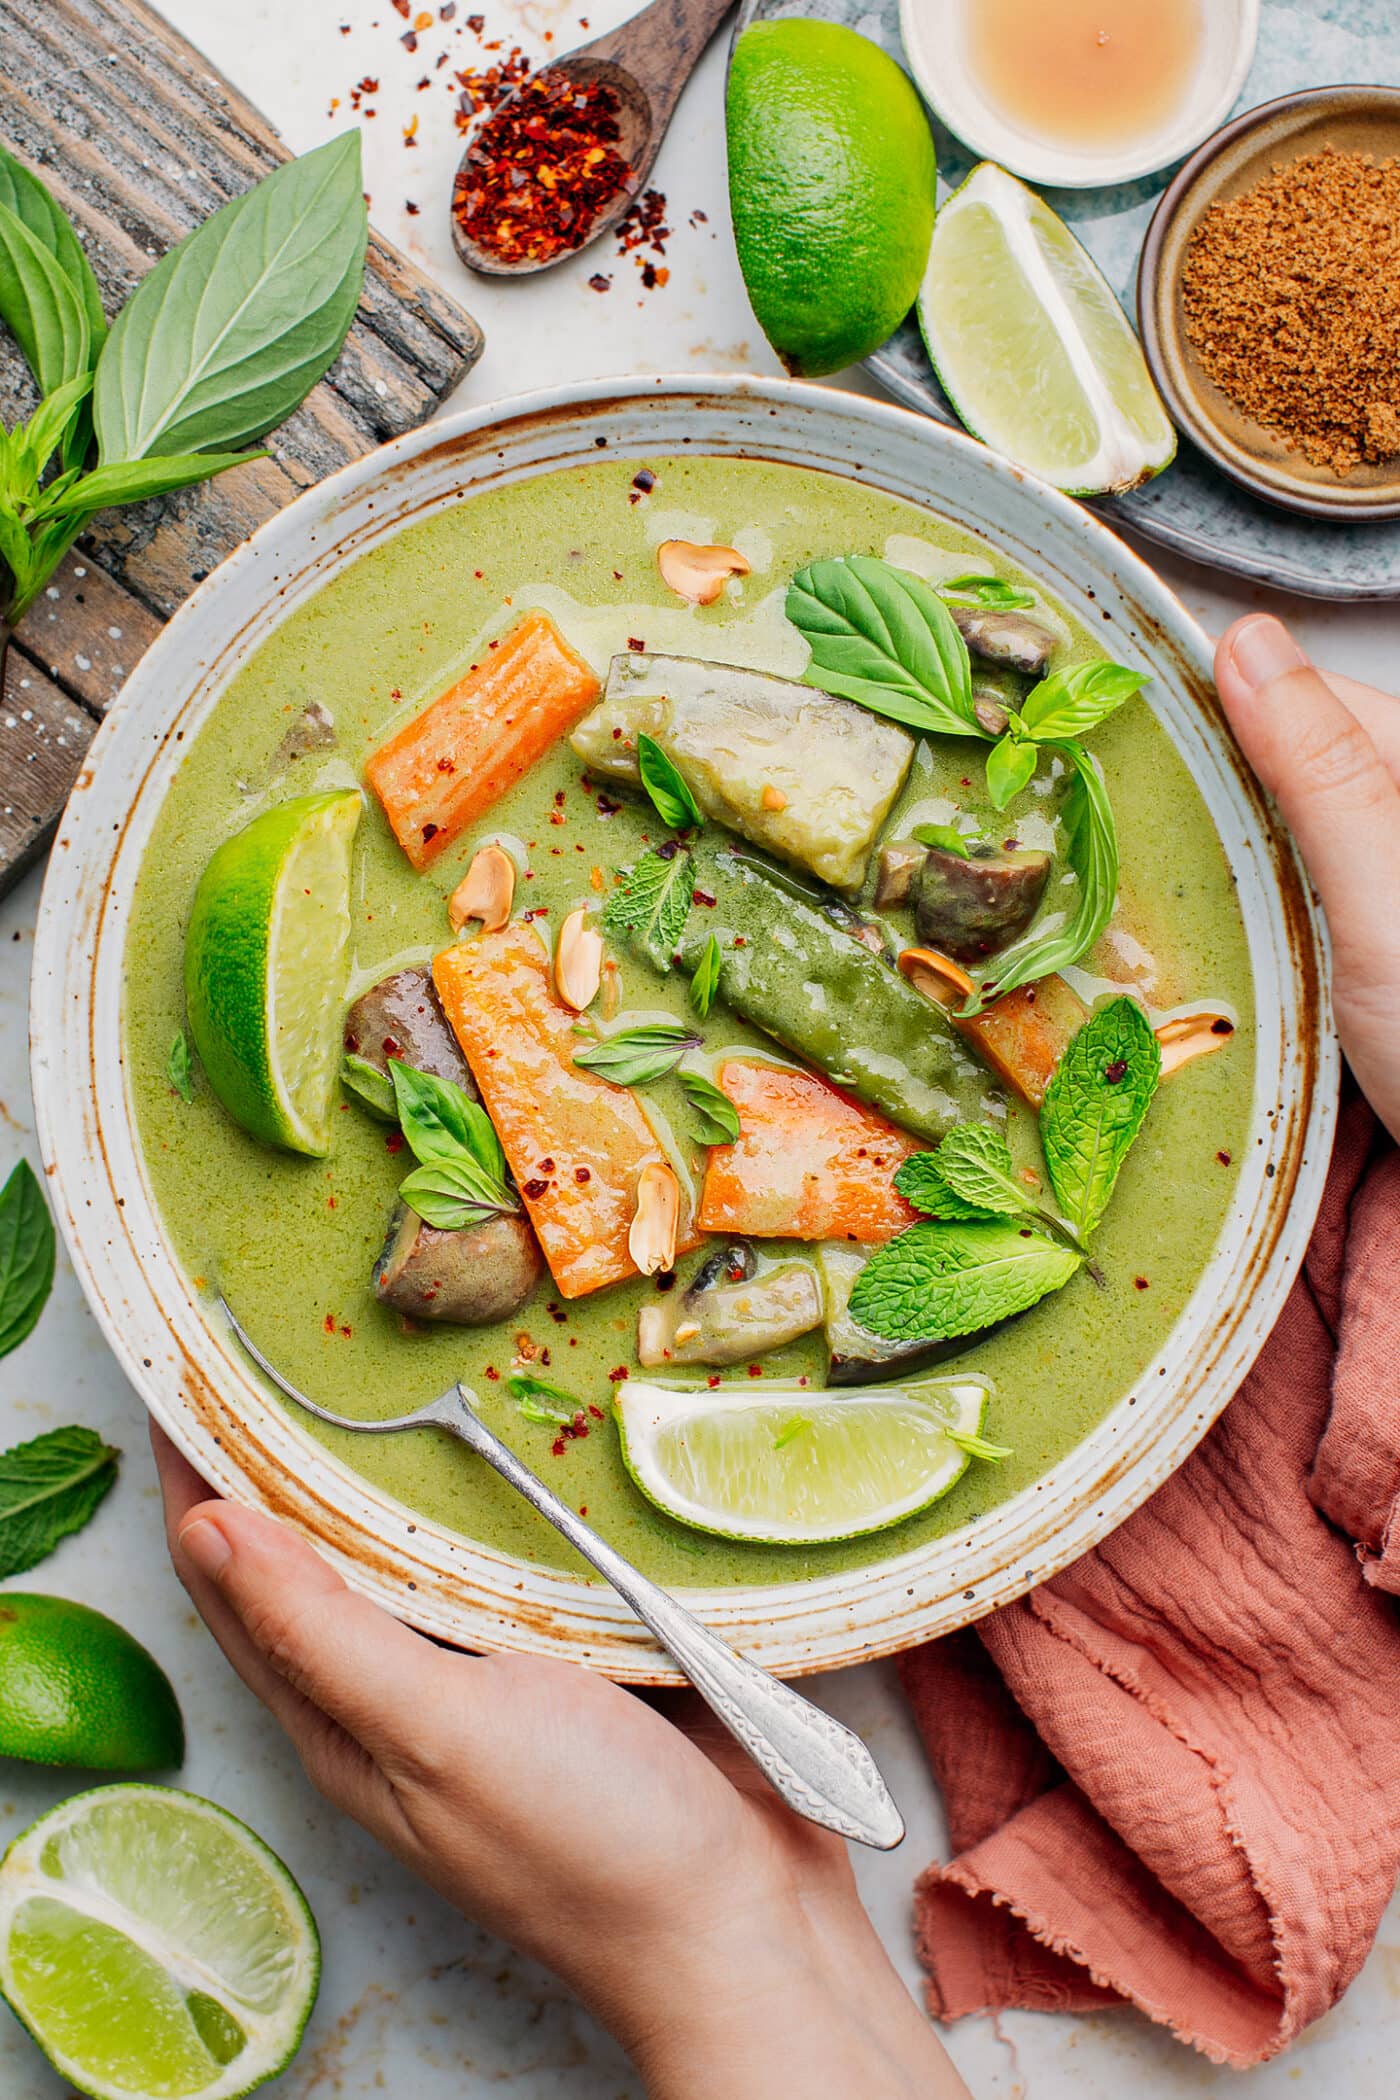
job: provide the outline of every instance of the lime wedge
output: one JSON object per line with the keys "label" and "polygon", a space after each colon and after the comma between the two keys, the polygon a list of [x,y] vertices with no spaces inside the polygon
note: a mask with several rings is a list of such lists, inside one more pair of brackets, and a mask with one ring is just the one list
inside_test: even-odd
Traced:
{"label": "lime wedge", "polygon": [[14,1841],[0,1864],[0,1991],[62,2077],[95,2100],[233,2100],[282,2071],[295,2054],[317,1992],[320,1961],[317,1929],[302,1894],[283,1864],[243,1824],[205,1800],[172,1790],[135,1784],[104,1788],[68,1799]]}
{"label": "lime wedge", "polygon": [[353,788],[296,798],[269,809],[214,852],[198,884],[186,937],[185,990],[190,1033],[214,1092],[240,1125],[267,1143],[318,1157],[329,1151],[331,1113],[340,1058],[341,1023],[349,956],[351,848],[362,804]]}
{"label": "lime wedge", "polygon": [[952,1488],[970,1460],[955,1438],[977,1438],[991,1390],[985,1379],[948,1377],[909,1385],[823,1390],[750,1386],[684,1391],[629,1379],[618,1386],[615,1397],[624,1463],[641,1492],[673,1518],[696,1529],[750,1542],[806,1545],[841,1540],[886,1528],[924,1508]]}
{"label": "lime wedge", "polygon": [[933,366],[957,414],[970,431],[1004,456],[1070,493],[1084,495],[1132,489],[1162,470],[1175,456],[1176,438],[1124,310],[1088,253],[1042,198],[995,164],[981,163],[939,211],[917,309]]}

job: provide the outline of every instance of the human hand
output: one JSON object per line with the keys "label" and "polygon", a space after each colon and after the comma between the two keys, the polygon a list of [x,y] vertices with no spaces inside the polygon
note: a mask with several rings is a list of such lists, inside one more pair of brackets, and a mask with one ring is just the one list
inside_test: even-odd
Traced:
{"label": "human hand", "polygon": [[1221,700],[1234,732],[1263,785],[1273,795],[1296,841],[1327,916],[1334,952],[1334,1007],[1342,1046],[1359,1084],[1379,1118],[1400,1141],[1400,700],[1351,680],[1324,676],[1312,666],[1281,621],[1256,613],[1234,623],[1218,643],[1215,666]]}
{"label": "human hand", "polygon": [[771,2100],[775,2092],[802,2091],[808,2100],[966,2100],[966,2090],[887,1959],[860,1905],[844,1844],[789,1813],[699,1700],[685,1702],[681,1727],[643,1700],[579,1667],[505,1654],[472,1657],[435,1646],[356,1594],[289,1528],[234,1504],[216,1500],[159,1430],[152,1430],[172,1557],[182,1582],[237,1672],[286,1729],[313,1784],[467,1915],[556,1970],[634,2056],[654,2100]]}

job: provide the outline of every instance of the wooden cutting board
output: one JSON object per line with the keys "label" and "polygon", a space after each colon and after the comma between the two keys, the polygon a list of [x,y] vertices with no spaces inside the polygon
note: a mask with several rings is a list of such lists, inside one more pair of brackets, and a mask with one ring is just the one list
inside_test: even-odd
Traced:
{"label": "wooden cutting board", "polygon": [[[258,525],[326,474],[423,420],[480,356],[483,339],[477,324],[396,249],[372,233],[361,307],[338,361],[300,410],[271,436],[272,457],[164,499],[104,514],[78,544],[21,625],[10,652],[0,719],[0,894],[46,849],[99,720],[164,621],[202,578]],[[260,114],[142,0],[0,0],[0,141],[41,175],[78,228],[112,317],[140,276],[185,232],[289,154]],[[8,426],[31,411],[36,395],[9,333],[0,328],[0,415]]]}

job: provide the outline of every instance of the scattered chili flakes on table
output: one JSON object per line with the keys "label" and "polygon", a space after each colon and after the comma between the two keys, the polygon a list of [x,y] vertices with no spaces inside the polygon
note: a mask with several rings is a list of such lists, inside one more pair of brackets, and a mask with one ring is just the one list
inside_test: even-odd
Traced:
{"label": "scattered chili flakes on table", "polygon": [[1337,476],[1400,453],[1400,161],[1330,147],[1278,166],[1244,193],[1211,206],[1192,235],[1181,274],[1186,333],[1206,373],[1246,415]]}
{"label": "scattered chili flakes on table", "polygon": [[477,130],[454,183],[453,214],[463,234],[503,263],[544,262],[581,245],[599,214],[624,190],[631,175],[630,165],[620,152],[620,101],[615,91],[599,81],[580,85],[548,68],[524,82],[516,96]]}

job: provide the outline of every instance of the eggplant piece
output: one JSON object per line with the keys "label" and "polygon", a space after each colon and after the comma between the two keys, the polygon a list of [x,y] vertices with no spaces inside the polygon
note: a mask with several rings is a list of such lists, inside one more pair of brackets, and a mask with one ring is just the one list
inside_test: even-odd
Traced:
{"label": "eggplant piece", "polygon": [[1034,678],[1043,677],[1060,638],[1050,628],[1020,612],[1002,612],[972,607],[949,605],[949,610],[970,654],[986,663]]}
{"label": "eggplant piece", "polygon": [[642,1306],[638,1319],[638,1363],[648,1369],[670,1364],[721,1366],[756,1359],[816,1328],[822,1321],[824,1300],[812,1265],[796,1259],[760,1269],[749,1244],[738,1240],[723,1247],[702,1266],[686,1290],[665,1301]]}
{"label": "eggplant piece", "polygon": [[850,1295],[871,1251],[838,1243],[824,1243],[816,1252],[822,1280],[824,1303],[823,1323],[829,1352],[828,1385],[839,1386],[870,1384],[922,1371],[957,1357],[995,1331],[992,1326],[960,1337],[925,1341],[895,1341],[876,1336],[852,1319],[848,1310]]}
{"label": "eggplant piece", "polygon": [[400,1205],[392,1218],[386,1239],[373,1271],[374,1288],[379,1301],[411,1319],[474,1326],[492,1325],[515,1314],[530,1296],[543,1272],[543,1258],[534,1232],[524,1213],[494,1217],[478,1225],[452,1231],[431,1227],[405,1205]]}
{"label": "eggplant piece", "polygon": [[916,878],[921,870],[928,850],[915,840],[891,840],[881,848],[874,902],[876,910],[885,910],[906,904],[910,899]]}
{"label": "eggplant piece", "polygon": [[394,973],[371,987],[352,1004],[345,1019],[344,1048],[387,1075],[390,1059],[397,1059],[422,1072],[457,1084],[474,1102],[480,1096],[438,998],[429,969],[414,966]]}
{"label": "eggplant piece", "polygon": [[875,840],[904,783],[915,745],[906,731],[854,704],[810,686],[728,665],[688,658],[628,653],[613,659],[603,699],[570,735],[571,747],[595,778],[639,786],[637,739],[642,732],[652,736],[681,773],[704,815],[844,892],[858,889]]}
{"label": "eggplant piece", "polygon": [[916,925],[921,942],[963,963],[977,962],[1000,951],[1030,925],[1040,904],[1052,866],[1052,856],[1039,850],[974,851],[966,858],[936,847],[930,848],[913,886]]}

